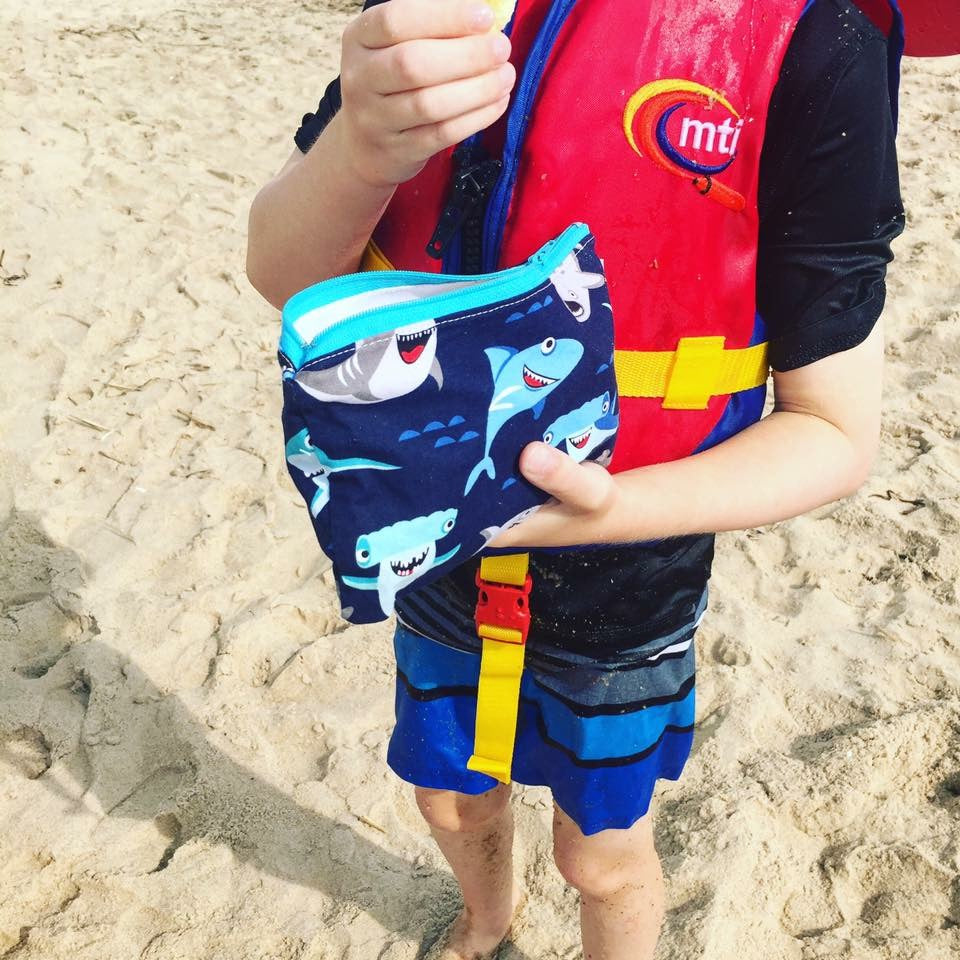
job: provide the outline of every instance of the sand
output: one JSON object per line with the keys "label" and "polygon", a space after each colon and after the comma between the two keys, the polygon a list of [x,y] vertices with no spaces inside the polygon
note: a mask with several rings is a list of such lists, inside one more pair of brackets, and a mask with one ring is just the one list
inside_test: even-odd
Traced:
{"label": "sand", "polygon": [[[0,0],[4,82],[0,91],[0,278],[0,604],[0,958],[95,960],[413,960],[458,911],[456,888],[411,799],[383,762],[393,714],[390,626],[350,627],[338,618],[333,586],[281,457],[275,312],[258,300],[242,275],[246,214],[253,193],[290,153],[292,128],[337,70],[338,35],[354,7],[313,3],[33,3]],[[905,76],[900,144],[909,226],[890,277],[888,368],[882,450],[875,474],[855,498],[791,522],[720,538],[711,612],[699,633],[699,726],[694,754],[680,783],[663,783],[656,801],[657,841],[668,876],[668,911],[660,959],[937,960],[960,955],[960,610],[957,605],[960,438],[960,61],[912,61]],[[518,868],[532,896],[507,960],[578,957],[577,904],[550,859],[549,795],[542,789],[517,789]]]}

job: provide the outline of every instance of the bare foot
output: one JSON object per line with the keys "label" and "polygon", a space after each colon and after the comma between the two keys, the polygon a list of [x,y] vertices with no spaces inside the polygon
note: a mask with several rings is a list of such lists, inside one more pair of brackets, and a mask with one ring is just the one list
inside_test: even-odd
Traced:
{"label": "bare foot", "polygon": [[427,954],[424,960],[490,960],[508,934],[513,923],[525,898],[525,892],[514,882],[510,911],[510,915],[500,920],[490,920],[481,925],[466,909],[461,912]]}

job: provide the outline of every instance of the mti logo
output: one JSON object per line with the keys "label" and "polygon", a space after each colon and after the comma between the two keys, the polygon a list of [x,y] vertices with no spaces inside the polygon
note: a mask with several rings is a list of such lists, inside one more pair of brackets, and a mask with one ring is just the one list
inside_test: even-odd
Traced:
{"label": "mti logo", "polygon": [[[742,211],[746,204],[741,194],[714,178],[733,164],[744,121],[723,94],[701,84],[681,79],[663,79],[646,84],[630,97],[624,110],[623,127],[628,143],[640,155],[648,158],[662,169],[691,181],[698,192],[715,200],[732,211]],[[717,107],[727,112],[721,121],[716,115]]]}

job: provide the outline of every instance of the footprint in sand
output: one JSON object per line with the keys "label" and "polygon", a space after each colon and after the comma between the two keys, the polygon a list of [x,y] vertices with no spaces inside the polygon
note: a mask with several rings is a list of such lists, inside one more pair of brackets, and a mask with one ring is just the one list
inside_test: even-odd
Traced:
{"label": "footprint in sand", "polygon": [[726,666],[743,666],[751,663],[751,656],[746,648],[728,636],[721,636],[714,644],[711,651],[711,655],[716,662]]}

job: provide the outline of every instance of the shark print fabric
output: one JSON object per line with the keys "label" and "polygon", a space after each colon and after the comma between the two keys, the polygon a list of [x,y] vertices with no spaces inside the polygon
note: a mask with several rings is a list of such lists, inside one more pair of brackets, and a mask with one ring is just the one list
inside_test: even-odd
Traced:
{"label": "shark print fabric", "polygon": [[343,583],[358,589],[376,589],[383,614],[389,617],[398,590],[409,585],[437,566],[447,562],[459,551],[459,544],[441,556],[437,556],[437,543],[454,531],[458,510],[446,509],[424,516],[397,522],[384,529],[361,535],[356,543],[356,559],[359,566],[365,569],[379,565],[378,575],[370,577],[342,576]]}
{"label": "shark print fabric", "polygon": [[[564,303],[573,316],[580,322],[588,320],[591,314],[591,304],[590,291],[605,286],[605,278],[602,272],[593,272],[583,269],[575,252],[571,252],[564,260],[560,266],[551,276],[551,280]],[[608,302],[602,305],[609,307]]]}
{"label": "shark print fabric", "polygon": [[312,445],[307,430],[303,429],[286,443],[286,462],[311,479],[317,488],[310,503],[311,516],[316,517],[329,501],[329,475],[345,470],[362,469],[394,470],[399,468],[395,466],[357,457],[339,460],[329,458],[320,450]]}
{"label": "shark print fabric", "polygon": [[391,615],[397,595],[412,584],[433,580],[482,550],[497,531],[529,515],[549,498],[520,477],[516,461],[526,443],[543,439],[575,458],[610,462],[617,429],[617,395],[613,364],[613,317],[601,262],[586,224],[574,224],[519,266],[492,274],[465,276],[382,270],[333,278],[299,293],[284,307],[278,358],[282,372],[285,458],[291,478],[305,501],[320,547],[331,558],[345,618],[356,623],[380,621]]}
{"label": "shark print fabric", "polygon": [[548,337],[540,343],[520,351],[507,347],[490,347],[485,350],[491,369],[493,380],[493,396],[489,405],[484,456],[469,475],[464,492],[468,494],[481,474],[485,473],[492,479],[496,477],[495,464],[490,455],[491,446],[501,427],[515,415],[531,409],[537,418],[550,393],[567,378],[583,356],[583,346],[579,341],[570,339],[557,340],[553,337]]}

